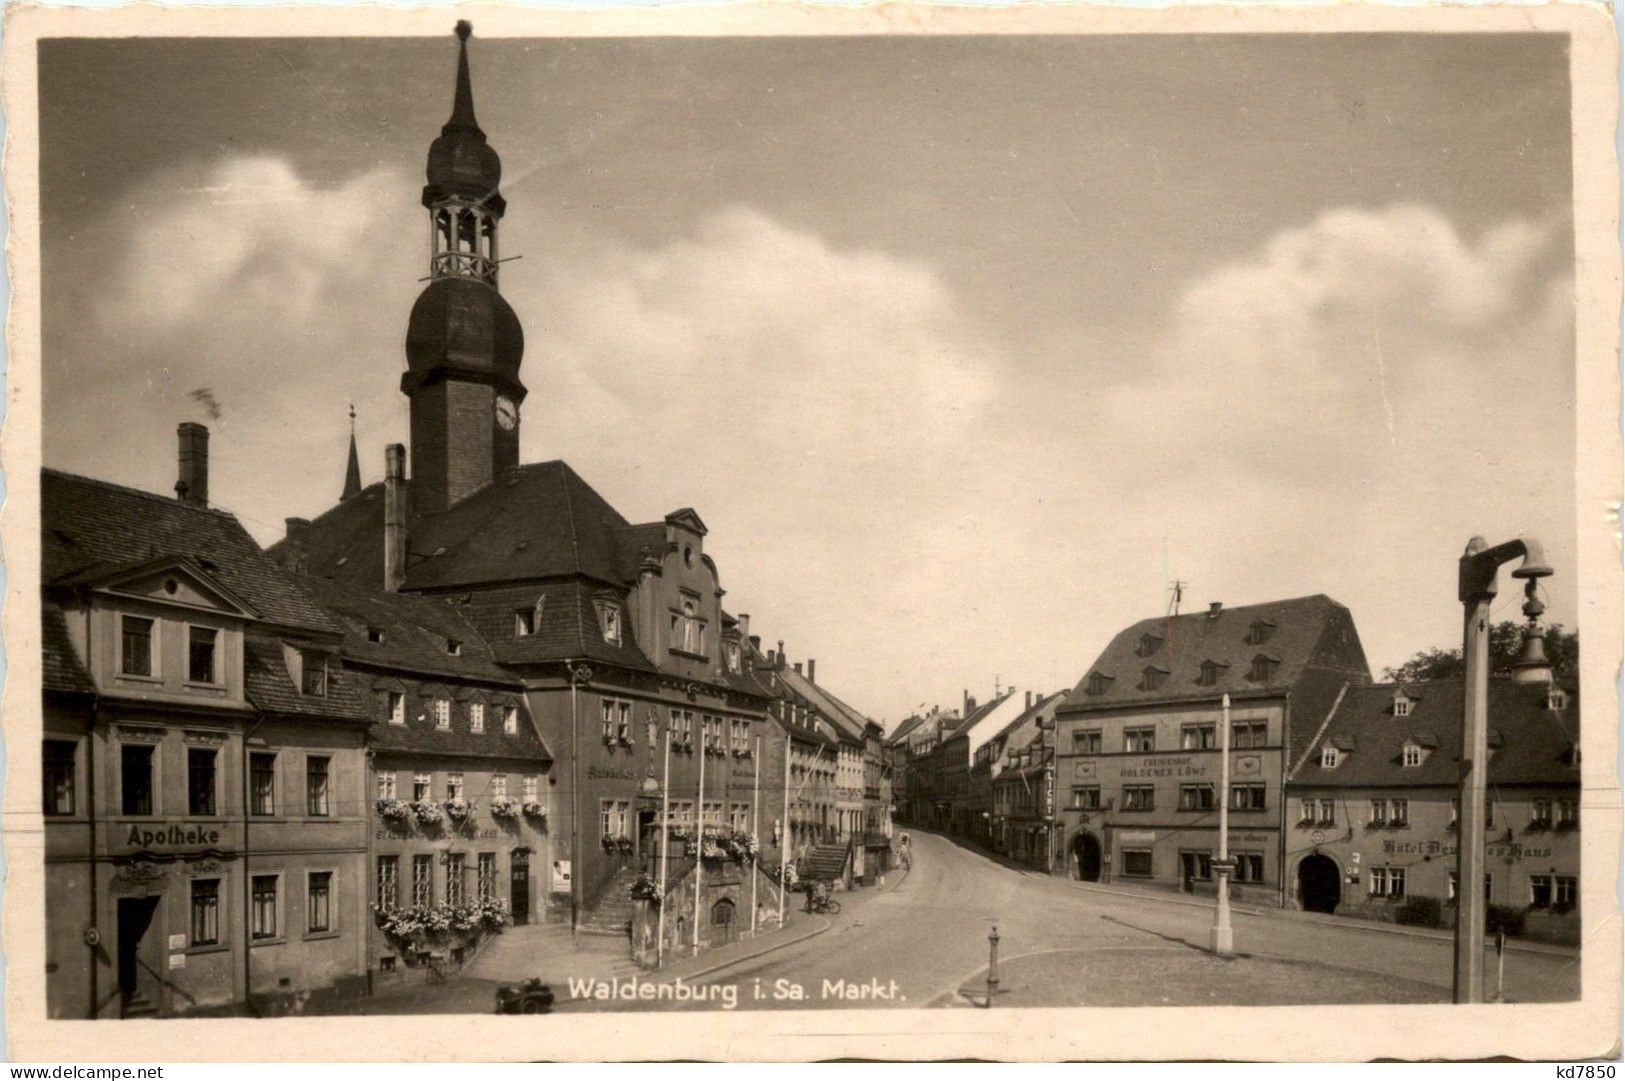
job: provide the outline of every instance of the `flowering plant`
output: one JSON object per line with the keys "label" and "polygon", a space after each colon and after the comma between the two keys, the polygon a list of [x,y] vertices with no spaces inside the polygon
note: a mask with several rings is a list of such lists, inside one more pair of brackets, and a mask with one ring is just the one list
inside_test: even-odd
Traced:
{"label": "flowering plant", "polygon": [[523,812],[526,816],[533,817],[545,817],[546,811],[544,807],[539,801],[530,800],[523,803]]}
{"label": "flowering plant", "polygon": [[471,801],[458,797],[445,799],[443,806],[446,814],[452,818],[460,820],[465,818],[475,810],[475,804]]}
{"label": "flowering plant", "polygon": [[421,824],[428,825],[438,825],[444,821],[445,816],[440,806],[428,800],[413,801],[410,806],[412,812]]}
{"label": "flowering plant", "polygon": [[700,846],[700,854],[703,859],[718,860],[725,858],[728,854],[717,840],[708,835],[703,837]]}
{"label": "flowering plant", "polygon": [[475,900],[471,907],[473,913],[479,923],[490,928],[499,928],[507,922],[509,911],[507,902],[493,897]]}
{"label": "flowering plant", "polygon": [[639,875],[629,888],[629,897],[634,900],[648,900],[659,903],[663,896],[663,890],[661,886],[651,875],[645,873]]}
{"label": "flowering plant", "polygon": [[490,809],[493,816],[500,818],[515,818],[520,814],[521,804],[519,800],[509,797],[497,797],[492,800]]}
{"label": "flowering plant", "polygon": [[668,834],[672,839],[686,842],[692,840],[694,836],[693,830],[687,826],[681,825],[673,825],[668,827]]}
{"label": "flowering plant", "polygon": [[392,797],[380,798],[376,801],[376,810],[381,817],[393,821],[404,821],[410,815],[410,807],[406,802]]}

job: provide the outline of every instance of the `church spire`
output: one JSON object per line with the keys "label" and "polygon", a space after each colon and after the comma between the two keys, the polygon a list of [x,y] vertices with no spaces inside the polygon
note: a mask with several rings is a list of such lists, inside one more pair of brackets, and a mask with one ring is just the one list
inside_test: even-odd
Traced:
{"label": "church spire", "polygon": [[349,453],[344,486],[341,500],[348,500],[362,491],[355,431],[355,421],[356,415],[353,403],[349,406],[350,432]]}
{"label": "church spire", "polygon": [[471,23],[462,19],[456,25],[456,34],[459,39],[459,56],[452,117],[443,128],[443,132],[466,131],[485,137],[475,119],[467,50],[467,42],[472,30]]}

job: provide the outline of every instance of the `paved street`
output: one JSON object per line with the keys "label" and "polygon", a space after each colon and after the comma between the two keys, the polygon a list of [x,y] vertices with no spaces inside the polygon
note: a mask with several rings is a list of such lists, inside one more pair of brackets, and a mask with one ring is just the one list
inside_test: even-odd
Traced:
{"label": "paved street", "polygon": [[[1449,1001],[1451,941],[1371,924],[1237,913],[1233,920],[1238,959],[1211,958],[1204,949],[1212,917],[1211,904],[1175,896],[1126,894],[1013,869],[938,836],[913,830],[914,867],[900,883],[891,878],[886,889],[839,894],[844,909],[824,934],[700,978],[701,984],[736,987],[738,1008],[785,1008],[970,1006],[961,987],[978,993],[984,985],[989,928],[997,922],[1001,941],[1001,991],[995,1006],[1254,1004]],[[1565,954],[1508,951],[1505,996],[1512,1001],[1561,1000],[1578,996],[1578,963]],[[627,1008],[627,1004],[577,1002],[562,1009]],[[715,997],[700,1008],[716,1009]]]}

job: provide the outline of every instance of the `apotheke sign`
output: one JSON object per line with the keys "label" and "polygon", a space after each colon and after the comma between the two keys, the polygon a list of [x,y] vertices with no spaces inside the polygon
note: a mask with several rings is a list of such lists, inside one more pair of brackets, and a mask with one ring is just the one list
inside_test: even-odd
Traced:
{"label": "apotheke sign", "polygon": [[153,828],[131,826],[126,839],[126,844],[133,847],[150,849],[156,846],[176,847],[183,846],[217,846],[221,839],[221,829],[202,826],[185,826],[172,824]]}

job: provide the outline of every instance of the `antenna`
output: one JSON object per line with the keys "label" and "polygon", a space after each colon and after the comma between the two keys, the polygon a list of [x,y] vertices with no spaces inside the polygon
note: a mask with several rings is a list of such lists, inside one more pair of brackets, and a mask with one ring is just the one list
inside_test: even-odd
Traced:
{"label": "antenna", "polygon": [[1178,616],[1184,590],[1190,583],[1180,580],[1174,580],[1169,585],[1170,594],[1169,603],[1170,615]]}

